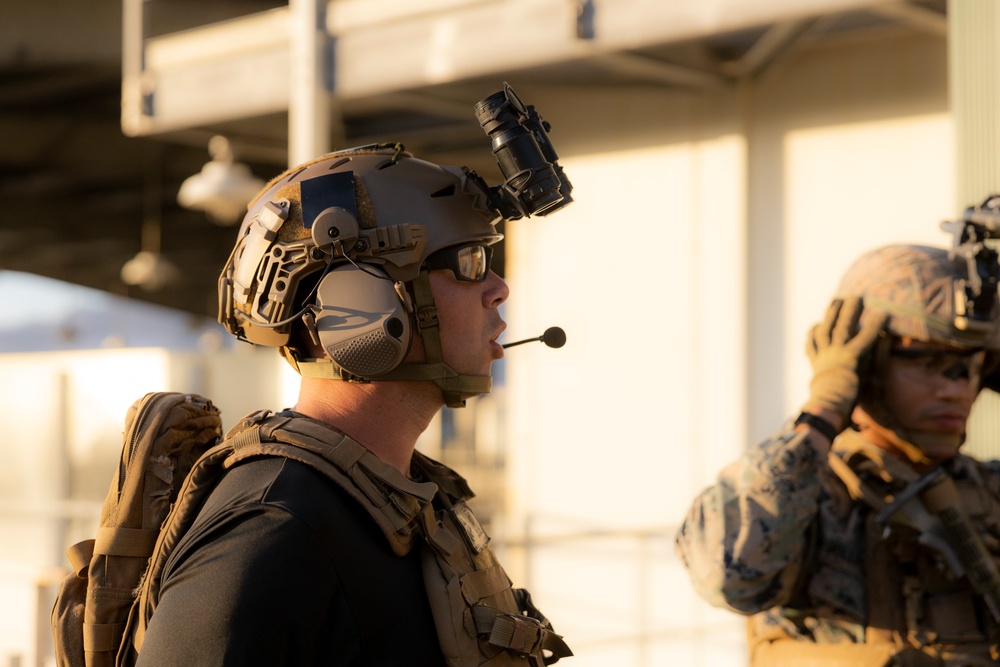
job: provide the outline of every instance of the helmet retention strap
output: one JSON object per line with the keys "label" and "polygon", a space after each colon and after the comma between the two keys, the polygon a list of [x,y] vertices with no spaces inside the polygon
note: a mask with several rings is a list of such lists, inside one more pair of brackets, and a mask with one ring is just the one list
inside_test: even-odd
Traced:
{"label": "helmet retention strap", "polygon": [[[416,318],[416,323],[423,341],[427,365],[443,365],[443,353],[440,337],[440,325],[437,308],[430,285],[429,272],[426,268],[421,268],[419,274],[412,282],[415,301],[414,307]],[[446,405],[450,407],[461,407],[466,404],[454,387],[435,379],[436,384],[442,389]]]}

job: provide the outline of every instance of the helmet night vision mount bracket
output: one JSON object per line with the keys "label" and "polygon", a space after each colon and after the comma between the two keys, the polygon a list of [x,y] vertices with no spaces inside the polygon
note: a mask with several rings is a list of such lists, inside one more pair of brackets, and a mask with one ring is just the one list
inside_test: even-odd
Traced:
{"label": "helmet night vision mount bracket", "polygon": [[1000,239],[1000,195],[991,195],[980,205],[967,208],[961,220],[942,222],[941,229],[954,235],[951,256],[965,259],[968,279],[956,281],[954,298],[955,310],[954,324],[957,329],[968,331],[985,331],[994,327],[1000,314],[1000,264],[995,243],[988,245],[987,240]]}
{"label": "helmet night vision mount bracket", "polygon": [[572,186],[557,161],[558,157],[547,133],[550,127],[538,114],[533,105],[525,105],[505,81],[504,89],[480,101],[475,107],[475,115],[485,133],[491,140],[494,155],[505,179],[505,184],[487,188],[480,178],[480,183],[490,194],[491,207],[505,220],[513,220],[532,215],[544,216],[572,202],[571,192]]}

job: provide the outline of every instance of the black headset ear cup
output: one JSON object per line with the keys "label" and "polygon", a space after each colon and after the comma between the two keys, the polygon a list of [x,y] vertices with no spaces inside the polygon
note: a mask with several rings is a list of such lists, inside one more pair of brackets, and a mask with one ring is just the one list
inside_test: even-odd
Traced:
{"label": "black headset ear cup", "polygon": [[349,263],[331,270],[321,281],[316,292],[316,329],[321,346],[333,361],[350,374],[364,378],[376,377],[392,370],[400,364],[408,351],[412,338],[412,328],[409,315],[395,288],[395,282],[378,267],[367,265],[359,267]]}

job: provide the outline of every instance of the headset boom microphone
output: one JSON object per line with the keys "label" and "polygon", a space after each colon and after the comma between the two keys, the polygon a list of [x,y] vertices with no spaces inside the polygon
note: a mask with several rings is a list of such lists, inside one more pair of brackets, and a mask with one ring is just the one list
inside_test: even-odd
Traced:
{"label": "headset boom microphone", "polygon": [[539,341],[543,342],[547,346],[553,348],[558,348],[563,346],[566,341],[566,333],[559,327],[550,327],[540,336],[522,340],[502,345],[504,349],[525,343]]}

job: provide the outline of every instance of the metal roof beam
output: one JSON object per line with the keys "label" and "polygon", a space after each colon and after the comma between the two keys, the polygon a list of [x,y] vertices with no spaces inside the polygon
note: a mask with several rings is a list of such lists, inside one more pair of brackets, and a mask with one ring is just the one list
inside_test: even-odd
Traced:
{"label": "metal roof beam", "polygon": [[632,53],[619,52],[603,54],[595,59],[596,64],[623,75],[641,78],[668,85],[712,89],[719,89],[731,87],[732,81],[717,73],[674,64]]}
{"label": "metal roof beam", "polygon": [[[412,2],[386,0],[370,3],[332,0],[326,4],[326,30],[332,41],[333,97],[341,102],[475,78],[500,76],[509,71],[604,57],[606,64],[657,81],[709,87],[723,85],[721,76],[621,53],[779,22],[786,26],[772,36],[780,48],[784,31],[795,27],[801,19],[884,5],[887,0],[800,0],[791,4],[783,0],[703,0],[683,3],[660,0],[591,0],[593,34],[578,34],[580,3],[563,0],[434,0],[417,12]],[[122,125],[127,135],[151,134],[282,111],[289,109],[293,24],[287,7],[148,40],[133,34],[142,24],[133,14],[141,12],[142,0],[126,0],[126,27]],[[766,59],[756,54],[741,66],[751,72]],[[770,56],[776,47],[762,44],[759,54]]]}
{"label": "metal roof beam", "polygon": [[804,19],[777,23],[769,27],[764,33],[742,57],[725,65],[724,71],[734,77],[741,78],[756,76],[770,64],[786,53],[792,50],[796,45],[815,23],[814,19]]}
{"label": "metal roof beam", "polygon": [[893,20],[922,31],[945,38],[948,34],[948,25],[947,16],[933,9],[907,2],[894,3],[877,5],[871,8],[872,12],[885,18]]}

